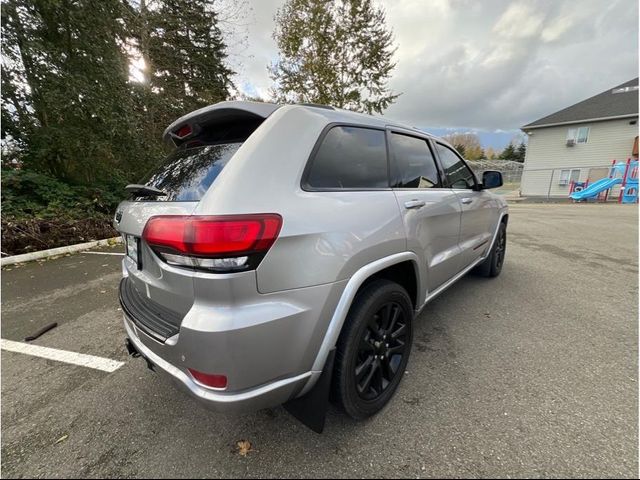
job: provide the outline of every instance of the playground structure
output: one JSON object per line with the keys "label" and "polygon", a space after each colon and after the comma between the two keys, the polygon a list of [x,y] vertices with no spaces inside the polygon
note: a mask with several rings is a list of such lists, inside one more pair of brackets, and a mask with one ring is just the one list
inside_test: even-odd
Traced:
{"label": "playground structure", "polygon": [[576,201],[587,201],[592,200],[606,202],[613,187],[620,184],[620,190],[618,199],[618,203],[638,203],[638,160],[633,161],[629,158],[625,163],[613,161],[607,178],[603,178],[590,184],[588,178],[586,182],[571,182],[569,194],[570,198]]}

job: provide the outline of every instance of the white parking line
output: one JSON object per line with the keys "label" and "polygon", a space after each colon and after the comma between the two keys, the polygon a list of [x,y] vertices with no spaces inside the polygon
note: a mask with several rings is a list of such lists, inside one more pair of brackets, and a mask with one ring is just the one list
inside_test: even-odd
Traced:
{"label": "white parking line", "polygon": [[0,341],[0,348],[7,351],[25,354],[56,361],[95,369],[110,373],[115,371],[125,364],[122,362],[105,358],[73,352],[19,342],[2,339]]}
{"label": "white parking line", "polygon": [[100,252],[88,251],[83,252],[88,254],[105,255],[110,255],[123,256],[124,254],[125,253],[107,252]]}

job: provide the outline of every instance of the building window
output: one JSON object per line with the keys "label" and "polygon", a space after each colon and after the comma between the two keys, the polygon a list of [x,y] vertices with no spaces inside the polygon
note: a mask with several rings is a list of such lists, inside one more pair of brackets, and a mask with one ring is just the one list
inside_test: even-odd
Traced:
{"label": "building window", "polygon": [[569,128],[567,135],[567,142],[572,141],[577,144],[582,143],[587,143],[589,132],[589,127],[582,127],[578,128]]}
{"label": "building window", "polygon": [[580,169],[571,169],[573,170],[566,169],[561,171],[559,182],[559,186],[567,186],[571,182],[575,182],[579,181],[580,175]]}

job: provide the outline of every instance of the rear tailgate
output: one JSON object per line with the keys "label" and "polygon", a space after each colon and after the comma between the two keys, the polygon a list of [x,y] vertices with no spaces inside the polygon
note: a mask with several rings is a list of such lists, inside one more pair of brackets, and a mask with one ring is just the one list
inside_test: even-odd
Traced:
{"label": "rear tailgate", "polygon": [[[124,272],[139,295],[154,303],[174,313],[180,318],[184,317],[194,303],[194,291],[191,271],[169,266],[154,254],[144,242],[139,241],[139,262],[126,255],[123,265]],[[136,239],[140,239],[147,221],[151,217],[157,215],[190,215],[198,204],[197,202],[157,202],[125,201],[120,204],[117,216],[121,218],[119,223],[116,219],[116,228],[124,235],[128,235]]]}
{"label": "rear tailgate", "polygon": [[117,230],[137,245],[138,261],[127,255],[123,262],[124,278],[120,293],[122,306],[135,321],[136,312],[139,318],[136,323],[146,327],[147,333],[162,341],[178,332],[182,321],[195,302],[193,269],[171,265],[159,257],[141,238],[148,220],[153,216],[192,215],[204,195],[214,184],[217,177],[244,142],[279,105],[248,102],[222,102],[185,115],[168,127],[164,135],[165,140],[172,142],[178,148],[139,183],[164,194],[147,197],[142,193],[119,205],[114,224]]}

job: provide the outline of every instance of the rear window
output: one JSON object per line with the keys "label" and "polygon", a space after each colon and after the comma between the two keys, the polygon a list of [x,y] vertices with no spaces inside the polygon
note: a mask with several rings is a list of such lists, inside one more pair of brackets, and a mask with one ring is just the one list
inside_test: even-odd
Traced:
{"label": "rear window", "polygon": [[[241,142],[224,144],[202,146],[176,151],[144,178],[140,183],[160,189],[168,195],[156,198],[160,201],[199,201],[209,188],[231,158],[242,144]],[[149,200],[148,196],[140,199]]]}
{"label": "rear window", "polygon": [[385,131],[358,127],[336,126],[327,132],[311,162],[306,182],[307,186],[313,188],[352,189],[389,188],[385,135]]}

